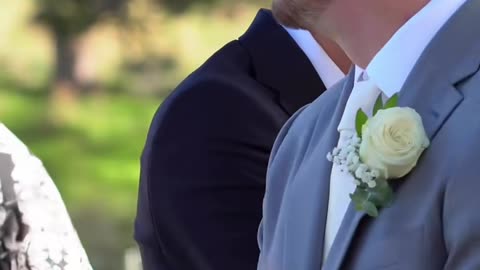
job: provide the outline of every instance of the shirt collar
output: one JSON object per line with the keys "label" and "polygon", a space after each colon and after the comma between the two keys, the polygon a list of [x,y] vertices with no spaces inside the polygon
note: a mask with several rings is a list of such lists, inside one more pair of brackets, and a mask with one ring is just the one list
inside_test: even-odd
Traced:
{"label": "shirt collar", "polygon": [[401,27],[375,56],[367,67],[366,71],[370,79],[374,81],[384,94],[390,97],[399,92],[403,86],[413,68],[423,52],[434,37],[441,28],[466,0],[431,0],[427,5]]}
{"label": "shirt collar", "polygon": [[312,64],[314,68],[325,85],[326,88],[328,89],[340,80],[346,76],[341,70],[328,55],[322,47],[318,44],[309,31],[305,30],[298,29],[294,29],[283,26],[288,33],[297,44],[307,57]]}

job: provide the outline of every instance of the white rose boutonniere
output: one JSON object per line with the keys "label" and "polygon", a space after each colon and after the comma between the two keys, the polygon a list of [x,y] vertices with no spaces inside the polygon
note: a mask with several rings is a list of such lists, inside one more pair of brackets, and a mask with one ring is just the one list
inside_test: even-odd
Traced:
{"label": "white rose boutonniere", "polygon": [[379,170],[382,177],[386,179],[401,178],[410,172],[416,165],[418,160],[422,153],[429,145],[429,141],[425,132],[420,116],[412,108],[402,108],[396,107],[385,110],[381,110],[372,118],[367,121],[362,128],[362,141],[359,152],[361,160],[369,167]]}
{"label": "white rose boutonniere", "polygon": [[398,97],[396,94],[384,104],[380,95],[374,105],[373,117],[369,118],[362,110],[358,110],[356,120],[357,136],[353,136],[347,144],[340,149],[336,148],[326,157],[352,175],[357,186],[356,190],[350,196],[357,210],[362,211],[373,217],[378,216],[379,208],[390,206],[393,199],[393,192],[388,180],[404,177],[415,167],[422,153],[430,144],[420,116],[415,110],[407,107],[397,107]]}

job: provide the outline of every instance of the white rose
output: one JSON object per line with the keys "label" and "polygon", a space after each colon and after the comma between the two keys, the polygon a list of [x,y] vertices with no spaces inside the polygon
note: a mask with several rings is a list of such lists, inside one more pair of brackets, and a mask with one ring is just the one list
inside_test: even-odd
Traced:
{"label": "white rose", "polygon": [[385,179],[400,178],[409,173],[416,165],[419,158],[424,150],[428,147],[430,143],[423,126],[421,117],[415,110],[408,108],[396,107],[379,111],[374,117],[370,118],[362,128],[362,141],[360,147],[360,160],[371,168],[376,169],[380,172],[380,177]]}

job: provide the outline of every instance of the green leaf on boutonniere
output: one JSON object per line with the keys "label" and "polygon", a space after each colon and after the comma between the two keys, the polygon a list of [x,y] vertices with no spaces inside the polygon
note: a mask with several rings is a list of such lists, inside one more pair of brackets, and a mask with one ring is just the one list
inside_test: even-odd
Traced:
{"label": "green leaf on boutonniere", "polygon": [[357,111],[355,124],[358,137],[361,138],[362,138],[362,128],[364,124],[368,121],[368,116],[360,109]]}
{"label": "green leaf on boutonniere", "polygon": [[366,201],[364,207],[365,211],[369,216],[374,217],[378,217],[379,212],[378,211],[377,207],[371,202],[370,201]]}
{"label": "green leaf on boutonniere", "polygon": [[355,207],[356,211],[368,213],[367,214],[372,217],[377,217],[379,212],[377,207],[371,200],[370,202],[371,197],[368,191],[365,190],[357,187],[354,193],[349,195]]}
{"label": "green leaf on boutonniere", "polygon": [[393,191],[392,189],[386,180],[376,180],[377,184],[376,188],[368,189],[369,197],[369,201],[382,208],[390,206],[393,200]]}
{"label": "green leaf on boutonniere", "polygon": [[382,94],[379,94],[379,95],[376,100],[373,110],[373,116],[375,116],[379,110],[383,109],[384,104],[383,106]]}
{"label": "green leaf on boutonniere", "polygon": [[363,207],[364,203],[367,200],[368,194],[369,193],[365,190],[357,187],[354,193],[349,195],[357,211],[364,211]]}
{"label": "green leaf on boutonniere", "polygon": [[370,188],[366,187],[358,186],[353,194],[349,194],[356,211],[364,212],[368,215],[372,217],[378,217],[380,209],[388,207],[392,204],[394,195],[391,187],[388,182],[389,181],[377,179],[376,182],[377,184],[375,188]]}
{"label": "green leaf on boutonniere", "polygon": [[384,106],[384,110],[385,109],[393,108],[398,106],[398,98],[399,100],[398,94],[393,95],[390,99],[388,99]]}

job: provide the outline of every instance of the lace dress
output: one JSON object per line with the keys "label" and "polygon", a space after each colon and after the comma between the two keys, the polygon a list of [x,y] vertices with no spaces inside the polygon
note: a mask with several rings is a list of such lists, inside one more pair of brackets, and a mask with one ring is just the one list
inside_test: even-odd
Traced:
{"label": "lace dress", "polygon": [[0,259],[8,261],[7,266],[3,265],[0,269],[25,270],[92,270],[85,251],[72,224],[64,204],[58,190],[39,159],[32,155],[24,144],[0,122],[0,177],[10,178],[16,199],[18,216],[26,229],[25,233],[18,233],[18,226],[13,226],[15,233],[17,237],[9,237],[4,228],[9,227],[7,231],[11,231],[12,226],[6,226],[13,212],[8,206],[12,202],[5,202],[3,191],[9,188],[2,179],[2,183],[0,195],[0,225],[4,225],[0,231],[0,241],[2,248],[0,254]]}

